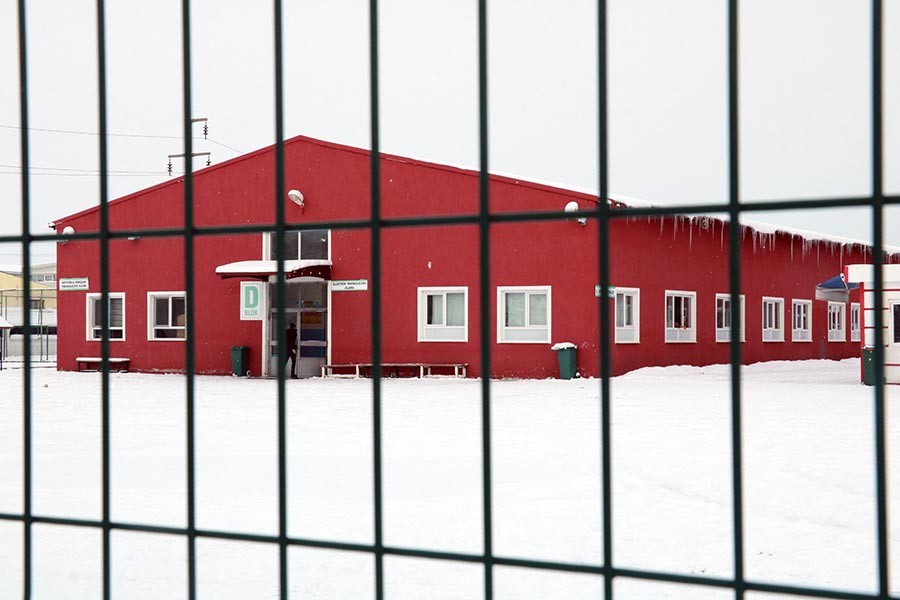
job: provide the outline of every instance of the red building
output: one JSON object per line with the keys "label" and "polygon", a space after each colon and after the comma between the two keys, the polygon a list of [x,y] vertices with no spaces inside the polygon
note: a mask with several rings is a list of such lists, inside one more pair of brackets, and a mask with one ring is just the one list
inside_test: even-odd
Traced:
{"label": "red building", "polygon": [[[611,362],[615,374],[650,365],[725,363],[729,360],[728,225],[712,217],[622,217],[610,221],[612,307],[615,330]],[[559,369],[551,344],[570,341],[578,347],[578,372],[589,377],[599,373],[597,222],[572,219],[491,224],[490,334],[493,377],[555,377]],[[859,356],[859,308],[856,297],[849,304],[814,302],[816,284],[842,272],[845,264],[871,262],[871,249],[865,245],[744,225],[741,229],[743,306],[734,312],[743,320],[745,362]],[[480,374],[479,239],[476,224],[383,228],[382,305],[383,363],[467,364],[469,376]],[[300,376],[318,375],[323,365],[371,363],[370,234],[366,228],[287,232],[288,317],[299,324]],[[249,346],[249,370],[253,376],[275,374],[274,267],[271,233],[196,236],[194,298],[197,373],[230,374],[232,345]],[[184,244],[182,238],[144,236],[110,241],[110,289],[111,357],[128,358],[133,371],[184,371]],[[298,136],[285,143],[286,187],[302,192],[283,199],[289,225],[369,219],[369,152]],[[197,227],[274,224],[274,151],[269,147],[195,173],[193,217]],[[385,155],[381,164],[382,215],[386,218],[478,214],[478,172]],[[59,307],[58,368],[74,371],[77,357],[99,357],[99,242],[74,239],[58,246]],[[108,203],[112,231],[183,226],[183,179],[175,179]],[[490,184],[491,212],[558,211],[573,201],[584,211],[595,206],[596,196],[493,175]],[[57,232],[98,232],[99,209],[93,208],[55,221]]]}

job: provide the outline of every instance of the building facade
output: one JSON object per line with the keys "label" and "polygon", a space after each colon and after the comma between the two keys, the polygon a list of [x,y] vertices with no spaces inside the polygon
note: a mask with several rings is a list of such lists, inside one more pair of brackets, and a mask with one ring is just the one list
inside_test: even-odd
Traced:
{"label": "building facade", "polygon": [[[815,301],[815,285],[842,272],[845,265],[872,262],[871,249],[863,244],[753,226],[741,226],[743,305],[732,308],[728,292],[728,223],[709,217],[619,217],[610,220],[611,316],[614,329],[610,360],[615,375],[646,366],[728,363],[731,318],[741,319],[745,362],[859,356],[859,298],[844,303]],[[286,188],[300,192],[282,199],[288,223],[304,229],[286,233],[287,316],[299,326],[300,376],[318,375],[325,364],[371,364],[371,230],[358,225],[370,217],[369,152],[300,136],[285,142]],[[493,377],[544,378],[558,374],[553,343],[572,342],[578,349],[578,371],[583,377],[599,375],[598,222],[571,220],[494,221],[490,227],[490,352]],[[384,363],[467,364],[469,376],[480,376],[479,228],[475,223],[384,228],[381,235],[382,359]],[[230,348],[248,346],[250,375],[273,375],[277,372],[273,233],[234,233],[194,237],[194,323],[197,373],[231,374]],[[186,304],[183,237],[132,236],[110,240],[110,317],[111,356],[130,359],[132,370],[183,372]],[[193,209],[196,227],[274,224],[274,149],[266,148],[195,173]],[[385,155],[381,163],[381,212],[383,218],[476,215],[479,209],[478,172]],[[99,242],[74,239],[58,246],[59,369],[75,370],[77,356],[100,356]],[[175,179],[109,203],[109,228],[118,232],[183,227],[183,179]],[[596,207],[596,196],[506,177],[490,177],[490,212],[561,211],[573,201],[582,211]],[[56,231],[97,232],[97,208],[56,220]],[[629,203],[611,200],[613,210]]]}

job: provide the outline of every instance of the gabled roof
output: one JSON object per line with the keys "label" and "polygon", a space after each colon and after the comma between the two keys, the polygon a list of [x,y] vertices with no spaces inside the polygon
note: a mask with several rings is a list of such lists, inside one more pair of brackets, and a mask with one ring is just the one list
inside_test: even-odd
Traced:
{"label": "gabled roof", "polygon": [[[589,193],[545,183],[530,181],[513,176],[491,174],[490,178],[494,181],[511,183],[515,185],[565,194],[581,196],[585,200],[592,200],[596,202],[596,193],[592,199]],[[420,167],[456,173],[472,177],[479,177],[479,171],[467,168],[438,163],[383,153],[381,155],[383,161],[415,165]],[[194,172],[195,180],[245,161],[274,152],[273,144]],[[310,144],[345,152],[368,156],[370,150],[317,139],[300,135],[284,141],[285,148],[298,144]],[[182,185],[185,176],[178,176],[166,181],[131,193],[108,202],[106,206],[110,207],[136,200],[143,196],[168,187]],[[81,211],[56,219],[48,224],[51,229],[56,229],[57,224],[99,211],[99,206],[93,206]]]}
{"label": "gabled roof", "polygon": [[[741,218],[741,231],[770,236],[777,234],[799,237],[810,243],[822,242],[835,245],[872,247],[870,242],[790,227],[778,226]],[[597,203],[597,191],[572,185],[523,179],[514,175],[491,173],[490,180],[498,182],[504,182],[519,186],[578,197],[585,201]],[[480,177],[479,171],[470,168],[430,162],[401,156],[382,153],[382,160],[419,166],[424,168],[435,169],[472,177]],[[273,144],[194,172],[194,178],[198,179],[245,161],[274,152],[275,145]],[[299,135],[283,141],[286,148],[296,144],[310,144],[345,152],[369,156],[370,150]],[[109,202],[107,206],[114,206],[133,201],[166,187],[182,185],[185,176],[181,176],[137,191]],[[609,196],[609,204],[614,207],[659,207],[663,206],[639,199],[618,194]],[[49,226],[55,230],[57,223],[77,218],[98,211],[98,205],[50,222]],[[695,215],[694,218],[710,219],[723,224],[728,223],[728,218],[720,215]],[[893,254],[900,253],[900,247],[884,246],[884,251]],[[687,214],[681,218],[689,218]]]}

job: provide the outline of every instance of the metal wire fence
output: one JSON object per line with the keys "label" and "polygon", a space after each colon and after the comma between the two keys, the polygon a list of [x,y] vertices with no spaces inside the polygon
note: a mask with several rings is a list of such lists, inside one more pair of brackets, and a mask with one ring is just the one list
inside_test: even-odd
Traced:
{"label": "metal wire fence", "polygon": [[[374,598],[385,597],[384,560],[392,555],[483,565],[483,598],[494,598],[494,567],[503,566],[592,574],[603,578],[605,599],[614,599],[613,581],[620,578],[693,585],[732,591],[739,600],[749,591],[852,600],[889,600],[884,347],[875,343],[874,429],[875,433],[877,591],[871,595],[755,581],[745,577],[740,331],[730,337],[733,576],[722,578],[617,568],[613,534],[610,362],[611,332],[609,305],[611,220],[635,216],[721,212],[729,216],[729,280],[732,307],[740,304],[741,285],[739,220],[743,212],[863,206],[871,212],[874,249],[882,249],[885,205],[900,204],[899,197],[886,197],[883,191],[883,1],[871,1],[871,194],[865,196],[744,203],[739,195],[739,0],[728,1],[728,77],[729,188],[728,203],[611,209],[606,201],[576,215],[598,221],[600,374],[602,518],[604,563],[598,566],[500,556],[494,552],[493,538],[491,378],[481,377],[481,416],[483,552],[458,553],[389,546],[384,543],[382,471],[382,331],[379,317],[382,310],[382,231],[387,228],[474,223],[479,230],[481,373],[491,374],[490,304],[489,299],[491,226],[497,223],[569,218],[573,215],[555,212],[491,214],[489,199],[487,0],[478,0],[479,211],[475,214],[449,217],[383,218],[380,183],[379,39],[378,0],[369,0],[370,120],[371,124],[370,215],[366,220],[288,226],[285,217],[284,89],[282,1],[274,0],[275,130],[275,223],[264,226],[197,227],[193,212],[194,178],[190,167],[184,174],[183,228],[110,231],[108,197],[106,6],[104,0],[96,0],[100,165],[99,231],[69,237],[99,241],[101,305],[106,305],[110,289],[110,240],[132,236],[178,236],[183,240],[186,305],[186,527],[170,527],[113,521],[110,512],[110,400],[108,315],[102,310],[102,515],[99,521],[35,514],[32,503],[33,407],[30,336],[24,336],[23,439],[24,449],[23,512],[0,515],[1,520],[23,525],[23,597],[33,595],[34,560],[33,525],[53,523],[102,531],[102,597],[112,598],[110,533],[114,530],[168,534],[184,537],[187,548],[187,598],[197,598],[197,538],[259,542],[279,547],[279,597],[288,598],[288,548],[307,547],[366,553],[374,559]],[[278,535],[259,535],[197,528],[196,519],[195,424],[194,246],[197,236],[274,231],[278,248],[277,321],[279,355],[286,346],[284,239],[287,231],[325,227],[337,229],[365,229],[371,233],[372,394],[374,529],[371,545],[289,537],[287,523],[287,458],[285,364],[278,371]],[[18,0],[19,95],[21,115],[22,235],[0,237],[0,242],[21,243],[24,280],[31,279],[31,243],[60,239],[54,235],[30,235],[29,70],[26,37],[26,0]],[[597,0],[599,198],[608,198],[608,163],[607,2]],[[193,153],[192,121],[191,22],[190,0],[182,0],[183,143],[186,157]],[[883,331],[882,252],[874,252],[874,331]],[[34,327],[26,310],[24,329]],[[23,302],[29,306],[30,292],[26,285]]]}

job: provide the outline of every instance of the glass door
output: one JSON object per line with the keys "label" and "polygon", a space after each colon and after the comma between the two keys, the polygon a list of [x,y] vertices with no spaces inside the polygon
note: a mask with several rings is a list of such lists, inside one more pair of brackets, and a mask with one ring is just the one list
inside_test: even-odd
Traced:
{"label": "glass door", "polygon": [[327,362],[327,282],[300,282],[299,321],[298,325],[299,333],[299,353],[298,376],[304,378],[320,376],[322,368]]}

